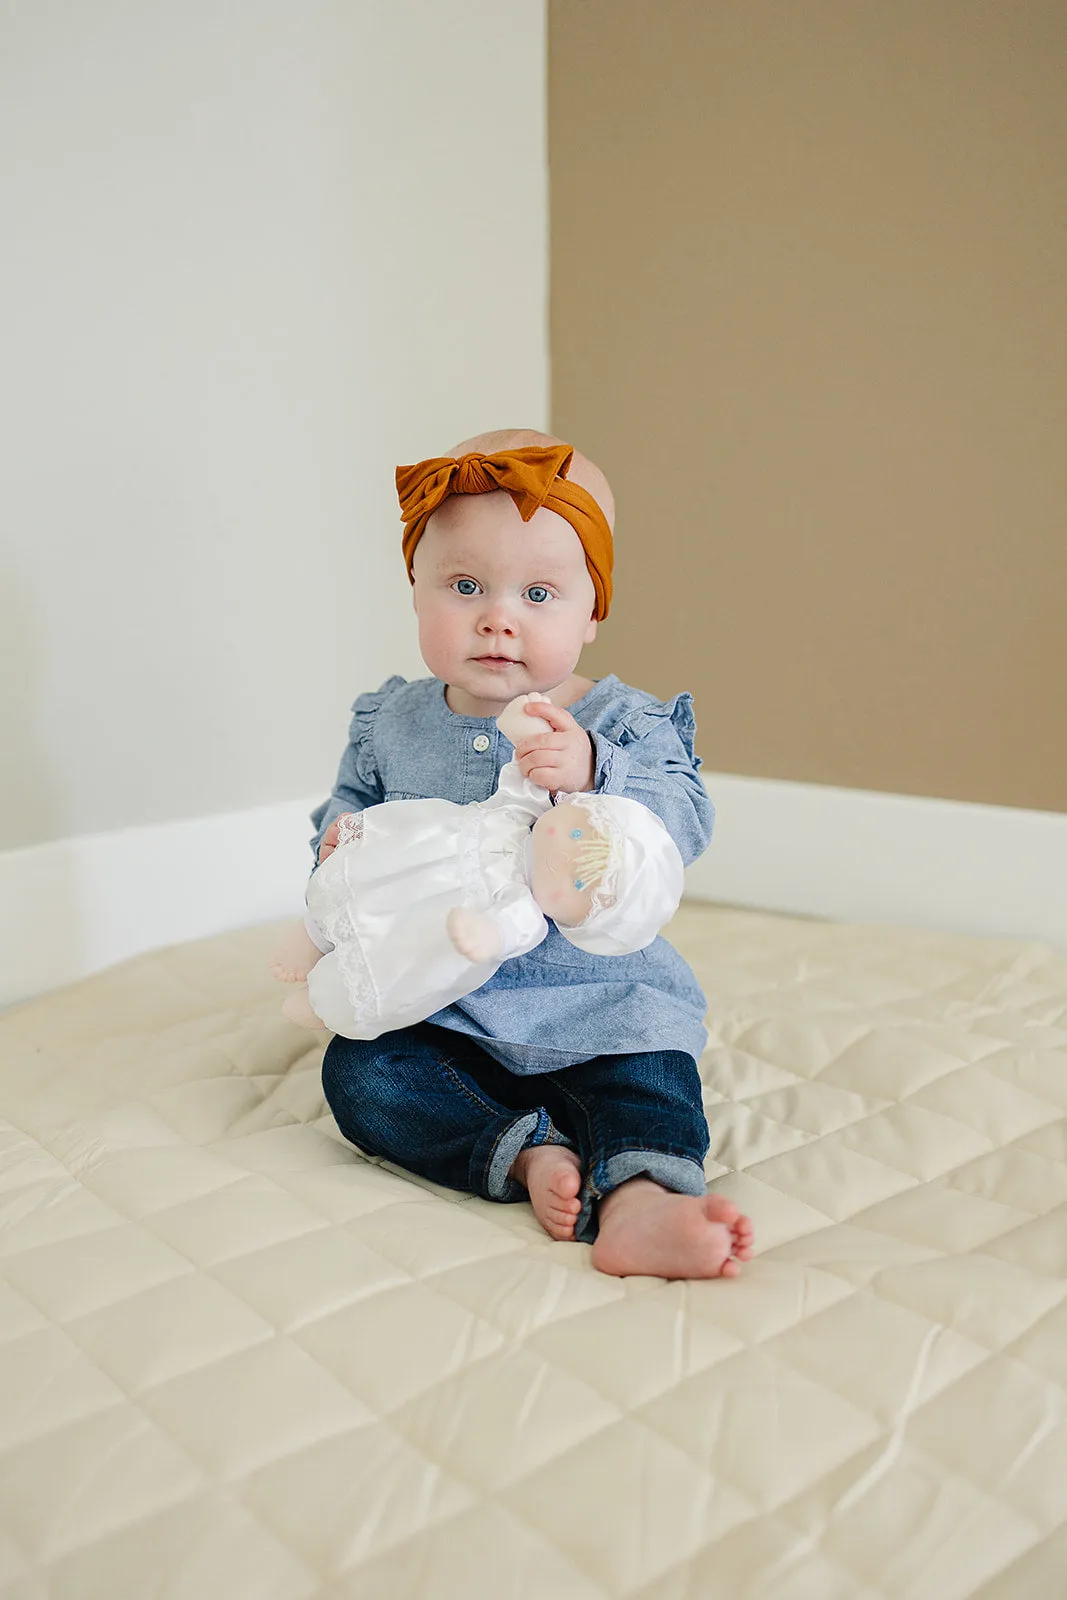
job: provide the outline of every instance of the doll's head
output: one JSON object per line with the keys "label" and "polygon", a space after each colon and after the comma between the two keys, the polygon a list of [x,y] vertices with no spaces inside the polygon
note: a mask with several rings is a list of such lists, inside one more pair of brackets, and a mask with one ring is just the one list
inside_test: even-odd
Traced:
{"label": "doll's head", "polygon": [[[518,694],[555,689],[573,674],[584,645],[591,642],[610,601],[613,498],[605,477],[594,464],[547,435],[520,431],[485,434],[463,442],[447,457],[398,471],[422,655],[432,674],[459,690],[476,714],[493,714]],[[496,478],[481,467],[482,458],[510,457]],[[492,487],[502,474],[508,488]],[[538,460],[512,454],[532,451]]]}
{"label": "doll's head", "polygon": [[528,860],[529,891],[545,916],[553,920],[567,941],[595,955],[629,954],[649,945],[678,908],[684,885],[684,868],[677,848],[660,819],[644,806],[623,797],[583,794],[570,795],[539,817],[531,832]]}

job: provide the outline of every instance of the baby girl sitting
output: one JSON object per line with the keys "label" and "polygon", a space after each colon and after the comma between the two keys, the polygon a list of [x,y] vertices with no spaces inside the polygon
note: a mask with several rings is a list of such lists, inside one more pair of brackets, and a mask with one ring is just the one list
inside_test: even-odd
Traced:
{"label": "baby girl sitting", "polygon": [[[466,440],[448,454],[397,468],[402,553],[428,676],[411,681],[396,676],[357,697],[333,792],[314,815],[312,910],[317,911],[316,882],[339,855],[357,872],[360,846],[339,847],[339,817],[361,811],[366,834],[377,813],[403,813],[403,802],[484,807],[487,836],[509,809],[497,799],[506,765],[561,801],[546,817],[595,820],[597,802],[623,798],[656,815],[687,864],[702,852],[711,836],[712,808],[698,772],[690,696],[678,692],[665,701],[608,673],[594,682],[578,672],[580,654],[608,615],[613,593],[613,496],[603,473],[571,445],[537,433],[510,430]],[[726,1196],[707,1192],[703,1163],[710,1143],[697,1060],[706,1042],[704,996],[684,959],[661,936],[629,956],[581,947],[582,922],[568,924],[578,906],[554,908],[534,877],[534,895],[551,916],[544,936],[495,968],[485,982],[417,1023],[391,1027],[370,1040],[336,1033],[324,1050],[323,1090],[342,1134],[363,1152],[441,1185],[503,1204],[528,1200],[549,1238],[590,1243],[593,1266],[602,1272],[688,1278],[733,1277],[752,1253],[752,1225]],[[547,695],[535,705],[552,731],[506,737],[496,721],[517,696]],[[478,956],[487,952],[490,928],[453,917],[452,935]],[[435,910],[435,950],[452,944],[443,929],[453,898]],[[491,911],[490,899],[473,897],[463,910]],[[443,859],[437,831],[421,845]],[[500,883],[507,878],[508,845],[501,841]],[[309,971],[309,994],[315,1003],[316,975],[326,959]],[[527,840],[538,813],[530,810],[522,823]],[[409,834],[405,842],[408,866],[418,848]]]}

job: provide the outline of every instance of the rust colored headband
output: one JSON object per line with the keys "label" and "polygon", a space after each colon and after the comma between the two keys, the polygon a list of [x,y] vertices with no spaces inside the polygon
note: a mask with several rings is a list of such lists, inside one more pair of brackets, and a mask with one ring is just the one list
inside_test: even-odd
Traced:
{"label": "rust colored headband", "polygon": [[509,493],[525,523],[543,505],[569,522],[584,547],[587,567],[596,590],[596,620],[607,617],[612,593],[613,540],[604,512],[591,494],[566,479],[575,450],[569,445],[527,448],[486,455],[471,453],[459,458],[439,457],[396,469],[396,482],[404,526],[403,549],[409,577],[413,580],[414,551],[433,512],[451,495],[484,493],[502,489]]}

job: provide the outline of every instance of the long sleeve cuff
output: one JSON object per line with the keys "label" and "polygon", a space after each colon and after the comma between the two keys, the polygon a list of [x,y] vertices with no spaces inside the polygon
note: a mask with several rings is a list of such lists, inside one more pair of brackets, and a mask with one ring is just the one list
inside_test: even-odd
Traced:
{"label": "long sleeve cuff", "polygon": [[628,782],[630,771],[630,756],[625,748],[609,740],[599,733],[594,732],[591,736],[594,744],[595,760],[593,793],[622,796]]}

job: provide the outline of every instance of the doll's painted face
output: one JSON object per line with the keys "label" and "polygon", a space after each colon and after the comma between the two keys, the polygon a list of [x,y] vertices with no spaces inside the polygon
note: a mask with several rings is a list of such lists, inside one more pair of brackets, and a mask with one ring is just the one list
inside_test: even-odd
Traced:
{"label": "doll's painted face", "polygon": [[421,652],[429,670],[449,687],[449,706],[462,715],[494,717],[517,695],[537,691],[547,694],[572,676],[583,646],[595,639],[595,592],[579,539],[565,519],[543,507],[525,524],[507,492],[451,497],[432,515],[414,556],[414,597]]}

